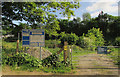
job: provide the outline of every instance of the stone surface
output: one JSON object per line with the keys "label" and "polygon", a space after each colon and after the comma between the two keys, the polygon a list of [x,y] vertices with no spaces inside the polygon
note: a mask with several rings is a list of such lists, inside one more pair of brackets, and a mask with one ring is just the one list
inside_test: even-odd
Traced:
{"label": "stone surface", "polygon": [[[27,51],[26,53],[31,54],[29,55],[36,57],[34,58],[39,58],[40,60],[40,48],[38,47],[30,47]],[[42,54],[41,52],[42,56],[42,59],[44,59],[51,55],[52,55],[52,53],[46,49],[42,47],[41,50]]]}

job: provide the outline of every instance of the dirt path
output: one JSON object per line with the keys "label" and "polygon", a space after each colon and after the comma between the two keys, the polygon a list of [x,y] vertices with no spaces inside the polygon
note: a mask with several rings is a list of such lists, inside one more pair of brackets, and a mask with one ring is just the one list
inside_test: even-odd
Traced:
{"label": "dirt path", "polygon": [[82,56],[81,55],[78,59],[78,62],[76,62],[80,64],[76,64],[76,69],[72,71],[75,71],[76,73],[74,74],[79,75],[118,75],[118,66],[114,65],[112,61],[113,60],[109,58],[105,55],[101,54],[90,54]]}
{"label": "dirt path", "polygon": [[[75,69],[73,69],[71,73],[65,73],[65,75],[118,75],[118,67],[114,65],[112,61],[110,60],[112,59],[107,58],[106,55],[92,54],[87,54],[89,55],[80,56],[78,59],[78,63],[80,64],[77,64]],[[5,67],[2,72],[2,75],[62,75],[60,74],[48,73],[42,72],[32,71],[34,72],[24,71],[11,71],[9,67]]]}

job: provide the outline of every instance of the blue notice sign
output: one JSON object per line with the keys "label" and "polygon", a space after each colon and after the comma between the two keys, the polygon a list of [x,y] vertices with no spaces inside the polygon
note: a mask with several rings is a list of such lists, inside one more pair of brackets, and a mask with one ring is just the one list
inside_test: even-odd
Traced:
{"label": "blue notice sign", "polygon": [[22,44],[25,45],[29,45],[29,41],[23,41]]}
{"label": "blue notice sign", "polygon": [[29,36],[23,36],[23,40],[29,40]]}
{"label": "blue notice sign", "polygon": [[22,44],[23,46],[36,47],[41,47],[45,46],[45,33],[43,29],[23,29],[22,32]]}

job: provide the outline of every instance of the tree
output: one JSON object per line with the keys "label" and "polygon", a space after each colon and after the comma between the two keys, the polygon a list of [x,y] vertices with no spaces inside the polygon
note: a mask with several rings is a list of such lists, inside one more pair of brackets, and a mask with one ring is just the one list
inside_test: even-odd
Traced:
{"label": "tree", "polygon": [[96,16],[96,19],[98,26],[101,30],[102,31],[106,41],[107,45],[112,44],[112,43],[115,39],[118,35],[119,37],[119,32],[120,28],[118,24],[119,24],[119,20],[120,21],[118,16],[113,16],[106,13],[102,12],[102,14],[99,14],[97,18]]}
{"label": "tree", "polygon": [[86,12],[87,13],[83,13],[82,18],[83,16],[83,21],[90,20],[91,18],[91,17],[90,13]]}
{"label": "tree", "polygon": [[[103,35],[101,30],[100,32],[100,28],[97,29],[93,27],[92,29],[88,30],[87,34],[82,33],[84,34],[79,38],[78,43],[79,46],[86,48],[95,50],[96,47],[94,46],[103,46],[104,44],[104,40]],[[91,46],[93,47],[90,47]]]}
{"label": "tree", "polygon": [[38,24],[40,24],[44,25],[43,28],[44,28],[46,33],[50,35],[57,35],[57,30],[60,30],[58,23],[59,25],[59,23],[56,17],[58,16],[53,12],[60,11],[61,11],[60,14],[68,17],[69,19],[71,15],[74,15],[74,11],[70,10],[73,8],[77,8],[75,9],[79,8],[79,2],[3,2],[2,5],[2,13],[3,17],[2,18],[4,26],[5,24],[4,28],[7,25],[11,27],[9,28],[14,28],[19,25],[16,24],[12,22],[14,21],[12,20],[20,21],[18,20],[22,21],[24,20],[30,24],[31,28],[34,29],[38,28],[39,27]]}
{"label": "tree", "polygon": [[73,19],[74,23],[80,23],[81,20],[80,17],[75,18]]}

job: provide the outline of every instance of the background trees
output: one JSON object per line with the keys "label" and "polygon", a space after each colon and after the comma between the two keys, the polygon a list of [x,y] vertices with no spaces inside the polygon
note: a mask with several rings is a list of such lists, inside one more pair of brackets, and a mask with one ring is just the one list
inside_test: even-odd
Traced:
{"label": "background trees", "polygon": [[[75,9],[79,8],[80,4],[77,2],[12,2],[3,2],[2,5],[2,16],[3,30],[3,34],[11,34],[15,35],[16,38],[19,31],[20,33],[22,29],[41,29],[39,28],[45,29],[46,36],[46,40],[51,39],[60,39],[60,36],[62,39],[62,37],[61,33],[64,32],[64,34],[69,34],[65,36],[67,37],[68,36],[76,37],[76,38],[81,36],[84,34],[82,33],[87,34],[88,30],[94,29],[93,28],[93,27],[98,29],[99,28],[100,32],[101,30],[104,37],[103,37],[105,41],[105,45],[120,45],[118,44],[117,44],[119,40],[118,38],[120,37],[120,17],[118,16],[113,16],[103,12],[103,10],[97,17],[93,18],[90,17],[92,16],[88,12],[83,14],[83,20],[79,17],[72,19],[74,20],[69,20],[70,16],[73,15],[74,17],[74,11],[70,9],[77,8]],[[68,17],[68,19],[57,19],[57,16],[56,11],[59,11],[59,14],[63,15]],[[16,24],[12,21],[25,21],[28,23],[24,23]],[[114,42],[117,41],[117,43]],[[76,44],[78,43],[73,43]],[[76,35],[73,35],[74,34]]]}
{"label": "background trees", "polygon": [[[112,45],[114,44],[115,46],[115,41],[118,41],[117,37],[118,39],[120,36],[120,24],[119,26],[120,22],[120,17],[118,16],[113,16],[106,13],[103,13],[102,11],[102,13],[97,16],[99,17],[92,18],[89,20],[85,20],[85,19],[81,21],[77,21],[79,20],[77,18],[70,21],[68,20],[62,20],[58,21],[60,22],[60,27],[61,31],[60,29],[61,32],[64,31],[67,33],[71,33],[71,32],[76,34],[77,36],[81,36],[84,34],[82,33],[87,34],[88,30],[92,29],[93,27],[95,28],[99,28],[102,33],[104,37],[103,37],[105,41],[105,45]],[[61,21],[64,21],[64,23],[67,23],[63,25]]]}
{"label": "background trees", "polygon": [[87,13],[83,13],[82,18],[83,16],[83,21],[86,21],[91,19],[91,17],[90,13],[86,12]]}
{"label": "background trees", "polygon": [[8,25],[9,29],[12,29],[18,26],[18,25],[13,22],[13,20],[18,21],[26,21],[28,23],[27,26],[29,25],[32,29],[35,29],[41,27],[38,25],[45,25],[41,28],[44,28],[46,33],[50,35],[57,35],[57,30],[60,30],[59,23],[56,17],[58,16],[53,12],[59,11],[57,10],[61,11],[60,14],[61,14],[68,17],[69,19],[71,15],[74,15],[74,11],[71,10],[71,8],[77,8],[75,9],[79,8],[79,2],[3,2],[2,5],[2,16],[3,16],[2,18],[4,26],[4,30]]}

